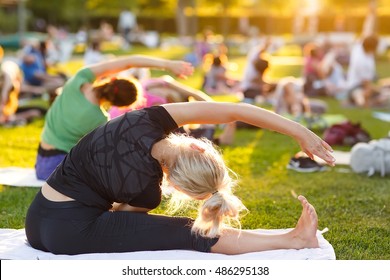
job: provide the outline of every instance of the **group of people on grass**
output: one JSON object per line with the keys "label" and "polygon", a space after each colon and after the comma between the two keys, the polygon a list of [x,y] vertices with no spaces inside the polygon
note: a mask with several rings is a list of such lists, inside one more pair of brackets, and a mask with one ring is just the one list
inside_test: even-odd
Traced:
{"label": "group of people on grass", "polygon": [[[228,254],[234,254],[284,248],[309,248],[318,247],[317,233],[317,216],[313,206],[302,196],[298,196],[303,208],[301,216],[295,228],[287,234],[269,236],[233,228],[225,224],[226,219],[238,219],[240,212],[246,208],[233,193],[233,188],[236,184],[233,173],[228,169],[219,150],[211,140],[189,136],[176,131],[187,124],[216,124],[240,121],[292,136],[309,156],[318,156],[331,165],[335,164],[330,146],[315,134],[297,123],[286,119],[274,113],[249,104],[214,102],[210,100],[191,102],[165,102],[161,105],[130,110],[108,121],[108,113],[102,107],[112,105],[120,108],[134,104],[142,95],[142,85],[135,79],[112,75],[132,67],[139,68],[145,67],[165,69],[180,77],[191,75],[194,69],[189,63],[142,56],[128,56],[84,67],[69,79],[47,113],[38,153],[36,169],[39,177],[47,180],[29,208],[26,219],[26,232],[29,243],[35,248],[59,254],[73,254],[107,252],[125,252],[143,250],[185,249]],[[196,219],[147,214],[161,203],[162,190],[165,186],[192,199],[204,201]]]}
{"label": "group of people on grass", "polygon": [[[272,43],[272,39],[268,38],[262,43],[252,48],[248,54],[246,63],[241,80],[234,79],[229,76],[227,56],[225,52],[221,52],[219,47],[214,49],[215,56],[211,63],[210,54],[204,55],[203,63],[211,65],[206,67],[205,80],[203,86],[204,91],[210,95],[221,94],[237,94],[244,102],[253,103],[259,103],[266,101],[270,103],[278,113],[294,115],[311,114],[313,108],[322,112],[326,111],[326,104],[312,98],[328,96],[342,100],[343,105],[362,107],[382,107],[388,105],[390,98],[389,83],[386,79],[379,80],[376,71],[375,55],[379,42],[379,37],[372,34],[362,38],[350,46],[339,44],[309,42],[303,46],[303,69],[301,77],[286,77],[279,79],[277,83],[267,81],[266,73],[272,66],[267,51]],[[315,106],[307,106],[313,102]]]}
{"label": "group of people on grass", "polygon": [[[244,76],[251,79],[243,91],[244,103],[215,102],[205,93],[182,84],[169,76],[151,78],[144,69],[159,69],[167,71],[180,79],[192,75],[194,68],[190,63],[178,60],[169,60],[147,56],[133,55],[110,59],[86,65],[61,85],[61,90],[47,112],[37,154],[36,167],[37,177],[45,182],[30,206],[26,218],[26,236],[32,247],[57,254],[68,254],[126,252],[146,250],[184,249],[215,253],[234,254],[279,249],[315,248],[319,246],[316,235],[318,220],[315,209],[304,196],[298,196],[302,209],[302,213],[294,229],[287,233],[275,235],[264,235],[232,227],[227,221],[237,220],[245,207],[233,191],[237,183],[234,172],[227,167],[218,144],[231,144],[236,121],[288,135],[297,141],[302,151],[312,158],[317,156],[333,167],[332,148],[313,132],[301,125],[282,116],[282,109],[296,115],[311,108],[302,89],[309,85],[299,85],[292,79],[276,85],[266,83],[262,77],[269,64],[263,56],[263,47],[258,50],[254,61],[247,61],[252,70],[246,70]],[[159,206],[165,188],[190,199],[203,201],[196,218],[167,216],[147,213]],[[276,113],[251,104],[258,95],[267,97],[267,93],[274,90],[281,96]],[[213,136],[216,124],[225,124],[225,130],[218,139]],[[312,74],[316,67],[313,58],[304,71]],[[213,67],[221,66],[224,58],[213,59]],[[225,82],[230,81],[229,88],[234,88],[239,85],[225,76]],[[208,77],[206,83],[212,87],[219,82]],[[2,109],[9,99],[2,94]],[[214,68],[216,76],[226,74]],[[367,89],[365,83],[356,86]]]}

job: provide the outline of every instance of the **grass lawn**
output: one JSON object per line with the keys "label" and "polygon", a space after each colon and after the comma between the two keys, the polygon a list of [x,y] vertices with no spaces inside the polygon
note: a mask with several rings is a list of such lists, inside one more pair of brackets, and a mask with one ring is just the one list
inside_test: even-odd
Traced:
{"label": "grass lawn", "polygon": [[[328,227],[330,231],[324,235],[335,249],[337,260],[367,260],[390,259],[390,179],[377,176],[369,178],[364,175],[354,174],[347,168],[335,167],[319,173],[302,174],[285,169],[290,157],[298,151],[298,145],[288,137],[270,131],[241,129],[237,133],[234,145],[222,147],[228,164],[239,176],[240,182],[236,192],[248,208],[250,212],[242,218],[242,228],[257,229],[286,228],[293,227],[300,214],[301,209],[298,201],[292,194],[303,194],[315,205],[319,218],[319,229]],[[7,128],[0,128],[0,167],[12,166],[33,167],[40,135],[44,120],[37,120],[25,127]],[[0,185],[0,228],[23,228],[26,211],[38,188],[18,188]],[[342,114],[354,122],[360,122],[373,138],[384,137],[390,129],[390,124],[373,118],[371,109],[342,108],[336,100],[326,99],[329,105],[329,113]],[[269,75],[276,78],[285,75],[296,75],[300,73],[301,66],[297,58],[287,61],[279,58],[271,63],[272,71]],[[185,50],[179,48],[169,52],[156,52],[147,50],[147,54],[154,54],[166,57],[181,57]],[[201,83],[201,74],[199,70],[196,74],[183,82],[198,88]],[[238,56],[231,59],[241,71],[245,58]],[[379,68],[386,73],[389,66],[388,62],[380,62]],[[159,213],[163,212],[165,203],[153,212]],[[193,215],[195,211],[190,209],[182,214]],[[76,69],[79,62],[75,61],[73,65]],[[145,51],[136,48],[135,51]],[[337,149],[342,147],[332,147]]]}

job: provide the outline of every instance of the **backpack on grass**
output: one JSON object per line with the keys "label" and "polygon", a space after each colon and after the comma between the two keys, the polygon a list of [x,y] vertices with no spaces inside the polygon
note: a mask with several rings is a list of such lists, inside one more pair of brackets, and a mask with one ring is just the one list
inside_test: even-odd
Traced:
{"label": "backpack on grass", "polygon": [[368,143],[358,143],[352,147],[351,152],[350,164],[353,171],[357,173],[367,173],[368,176],[373,176],[377,171],[383,177],[390,174],[390,138],[385,138],[377,140],[373,140]]}
{"label": "backpack on grass", "polygon": [[368,132],[363,129],[359,123],[354,124],[349,121],[342,123],[333,125],[325,130],[323,138],[328,144],[333,145],[352,146],[358,143],[363,142],[370,142],[371,138]]}

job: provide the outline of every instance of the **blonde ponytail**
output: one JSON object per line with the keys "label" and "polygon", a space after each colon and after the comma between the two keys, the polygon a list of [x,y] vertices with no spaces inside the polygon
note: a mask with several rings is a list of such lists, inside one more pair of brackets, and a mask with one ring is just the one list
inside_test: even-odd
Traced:
{"label": "blonde ponytail", "polygon": [[[183,135],[172,134],[167,138],[174,147],[177,152],[175,160],[168,168],[166,178],[166,182],[191,198],[197,200],[205,200],[198,210],[198,216],[195,220],[192,229],[194,233],[208,237],[215,237],[219,235],[224,226],[234,221],[238,222],[239,215],[242,210],[246,209],[242,202],[231,192],[236,183],[230,175],[234,173],[227,167],[219,150],[208,139],[196,139]],[[177,200],[173,200],[171,205],[182,205]],[[178,198],[174,194],[173,198]]]}
{"label": "blonde ponytail", "polygon": [[241,201],[235,195],[225,192],[219,191],[214,194],[201,205],[198,216],[195,221],[192,228],[193,232],[202,236],[211,237],[209,238],[217,237],[221,232],[225,226],[230,225],[235,221],[239,226],[239,215],[242,210],[246,210],[246,208]]}

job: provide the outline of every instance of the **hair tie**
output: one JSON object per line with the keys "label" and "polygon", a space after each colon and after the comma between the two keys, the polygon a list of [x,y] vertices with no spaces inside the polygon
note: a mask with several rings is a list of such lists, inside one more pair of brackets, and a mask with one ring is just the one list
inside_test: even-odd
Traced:
{"label": "hair tie", "polygon": [[190,148],[192,148],[194,150],[196,150],[202,153],[205,152],[205,149],[201,147],[194,143],[192,143],[190,144]]}
{"label": "hair tie", "polygon": [[219,190],[215,190],[215,191],[211,193],[213,195],[219,192],[217,191]]}

